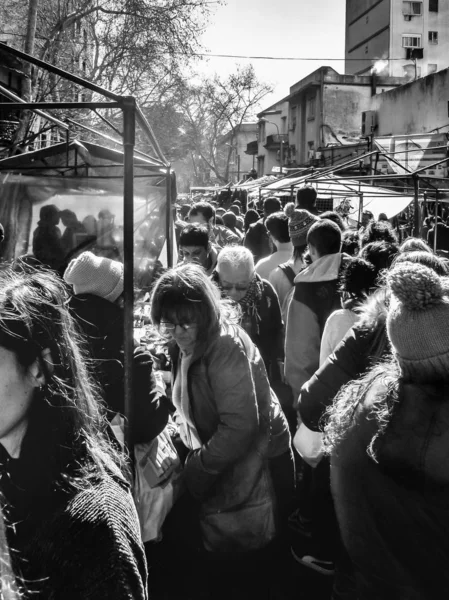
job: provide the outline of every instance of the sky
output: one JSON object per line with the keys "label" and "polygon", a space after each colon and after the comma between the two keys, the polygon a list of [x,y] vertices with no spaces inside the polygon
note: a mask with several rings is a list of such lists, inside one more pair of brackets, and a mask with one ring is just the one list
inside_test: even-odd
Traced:
{"label": "sky", "polygon": [[338,73],[344,73],[344,60],[328,60],[344,58],[345,0],[227,0],[226,4],[216,9],[202,38],[202,42],[206,52],[214,54],[257,56],[292,57],[320,60],[266,60],[223,58],[209,58],[201,63],[199,70],[206,74],[218,73],[225,76],[235,70],[236,64],[245,65],[253,63],[258,79],[271,84],[274,88],[274,93],[264,99],[261,108],[266,108],[289,94],[289,88],[297,82],[321,66],[332,66]]}

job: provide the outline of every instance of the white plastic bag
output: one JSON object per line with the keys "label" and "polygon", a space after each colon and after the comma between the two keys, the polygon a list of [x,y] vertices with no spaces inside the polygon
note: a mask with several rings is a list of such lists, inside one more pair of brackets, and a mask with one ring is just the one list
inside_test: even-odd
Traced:
{"label": "white plastic bag", "polygon": [[170,511],[181,492],[181,484],[182,466],[174,445],[168,432],[165,430],[149,443],[136,444],[134,448],[135,460],[135,467],[134,498],[139,518],[143,543],[144,542],[161,540],[161,529],[166,517]]}
{"label": "white plastic bag", "polygon": [[303,423],[301,423],[295,434],[293,441],[294,447],[306,463],[315,468],[321,460],[324,454],[322,442],[323,438],[323,433],[319,432],[315,432],[306,427]]}

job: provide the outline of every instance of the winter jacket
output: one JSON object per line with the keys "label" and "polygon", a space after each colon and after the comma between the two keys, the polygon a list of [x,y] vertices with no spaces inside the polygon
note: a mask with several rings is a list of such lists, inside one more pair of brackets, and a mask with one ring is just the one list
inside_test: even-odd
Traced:
{"label": "winter jacket", "polygon": [[344,308],[333,312],[328,318],[325,325],[321,342],[320,353],[320,366],[324,363],[328,356],[330,356],[346,334],[356,322],[359,317],[358,313],[348,308]]}
{"label": "winter jacket", "polygon": [[[256,278],[262,285],[262,294],[260,300],[256,305],[254,312],[246,311],[242,309],[243,314],[240,325],[250,337],[252,341],[258,348],[265,364],[267,371],[277,360],[282,361],[284,357],[284,349],[283,345],[284,335],[284,329],[279,302],[276,292],[268,281],[261,279],[256,273]],[[218,284],[220,280],[216,271],[212,276],[212,280]]]}
{"label": "winter jacket", "polygon": [[[273,503],[273,491],[269,483],[267,460],[288,452],[290,440],[287,422],[276,397],[270,388],[264,365],[259,352],[244,331],[238,325],[221,328],[212,339],[196,348],[187,373],[187,385],[192,418],[203,447],[189,453],[184,470],[184,477],[188,490],[201,504],[201,520],[221,513],[225,516],[248,509],[248,514],[269,502]],[[179,350],[175,346],[172,350],[173,378],[176,378]],[[234,551],[232,540],[223,540],[222,551]],[[246,524],[256,530],[261,524],[256,520]]]}
{"label": "winter jacket", "polygon": [[[103,391],[109,418],[112,419],[117,412],[124,414],[124,364],[123,341],[123,309],[117,305],[93,294],[73,295],[70,301],[70,308],[86,336],[93,361],[93,370]],[[141,346],[135,350],[133,362],[134,390],[134,419],[132,437],[135,444],[151,441],[163,430],[168,421],[170,405],[165,396],[158,391],[153,372],[153,362],[151,354]]]}
{"label": "winter jacket", "polygon": [[263,258],[270,255],[272,251],[269,238],[269,235],[264,222],[263,218],[250,225],[244,239],[244,246],[252,252],[254,256],[254,262],[256,263]]}
{"label": "winter jacket", "polygon": [[[449,597],[449,461],[449,390],[447,385],[423,385],[405,384],[399,385],[398,396],[383,432],[379,432],[379,424],[373,410],[374,403],[384,403],[388,385],[383,372],[373,382],[364,397],[358,397],[358,403],[354,404],[354,415],[343,439],[339,441],[331,456],[331,486],[342,538],[353,564],[357,582],[359,600],[430,600]],[[374,436],[379,435],[373,444],[374,458],[366,451]]]}
{"label": "winter jacket", "polygon": [[323,256],[301,271],[295,278],[295,290],[289,305],[286,328],[285,355],[285,376],[293,391],[295,401],[297,401],[302,385],[310,378],[319,367],[320,349],[322,335],[327,318],[335,310],[340,308],[340,296],[338,290],[339,280],[341,269],[349,258],[346,254],[337,253]]}
{"label": "winter jacket", "polygon": [[55,437],[65,444],[60,422],[57,430],[52,422],[55,410],[42,399],[37,408],[39,415],[31,418],[22,446],[20,458],[12,459],[0,444],[0,489],[2,509],[7,523],[7,538],[11,551],[13,572],[24,581],[24,600],[108,600],[112,598],[119,600],[146,600],[147,571],[138,518],[128,483],[118,474],[107,472],[97,476],[89,483],[79,481],[80,489],[68,484],[57,473],[56,463],[62,464],[65,472],[76,473],[79,464],[91,459],[71,455],[51,440]]}
{"label": "winter jacket", "polygon": [[322,427],[321,420],[328,406],[332,404],[334,398],[342,387],[350,381],[359,377],[372,365],[375,360],[386,354],[389,350],[389,346],[385,326],[387,311],[385,290],[380,289],[367,300],[360,311],[360,319],[346,335],[334,351],[308,381],[302,387],[298,404],[298,408],[301,419],[308,428],[314,431],[320,431]]}

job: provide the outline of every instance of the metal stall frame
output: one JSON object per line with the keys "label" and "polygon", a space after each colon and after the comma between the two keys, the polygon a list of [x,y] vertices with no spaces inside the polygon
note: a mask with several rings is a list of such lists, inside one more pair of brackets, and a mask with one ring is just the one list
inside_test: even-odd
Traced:
{"label": "metal stall frame", "polygon": [[[102,96],[108,102],[53,102],[27,103],[16,96],[12,98],[10,94],[4,94],[15,101],[0,104],[9,108],[32,111],[67,131],[67,145],[69,141],[69,124],[78,125],[74,120],[68,119],[66,124],[45,113],[44,110],[72,108],[94,110],[105,108],[119,108],[123,113],[123,132],[121,141],[109,140],[123,145],[123,209],[124,231],[124,365],[125,441],[132,457],[133,440],[131,434],[134,421],[134,409],[133,404],[134,388],[132,371],[134,346],[133,327],[134,288],[133,284],[134,258],[134,237],[133,224],[134,202],[134,154],[143,155],[154,164],[155,173],[147,176],[165,176],[166,188],[166,230],[167,264],[172,267],[171,230],[172,226],[171,205],[171,167],[164,155],[148,122],[133,96],[120,96],[82,78],[0,42],[1,50]],[[150,157],[143,153],[135,150],[136,124],[140,127],[158,157]],[[90,130],[102,137],[109,138],[104,133]],[[109,126],[117,133],[116,129],[106,120]]]}

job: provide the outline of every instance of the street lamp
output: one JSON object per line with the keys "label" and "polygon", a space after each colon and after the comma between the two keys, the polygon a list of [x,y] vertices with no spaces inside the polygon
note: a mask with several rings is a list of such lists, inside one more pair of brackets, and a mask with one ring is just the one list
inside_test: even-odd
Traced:
{"label": "street lamp", "polygon": [[274,122],[268,120],[264,118],[261,118],[260,121],[266,123],[273,124],[276,128],[278,136],[280,143],[280,159],[281,175],[283,172],[283,144],[284,142],[281,136],[278,125]]}

